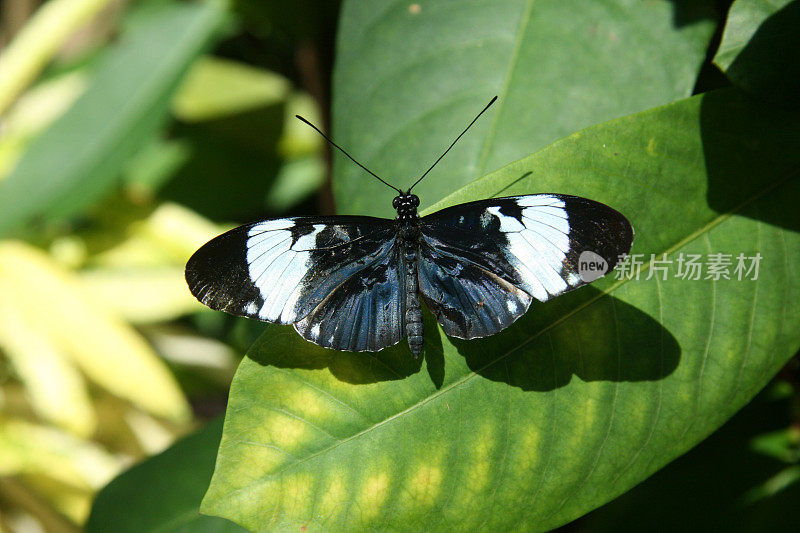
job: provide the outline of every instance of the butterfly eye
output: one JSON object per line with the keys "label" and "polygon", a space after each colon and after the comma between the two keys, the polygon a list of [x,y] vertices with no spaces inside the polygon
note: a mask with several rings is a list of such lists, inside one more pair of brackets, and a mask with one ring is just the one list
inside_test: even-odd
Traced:
{"label": "butterfly eye", "polygon": [[393,199],[393,203],[392,204],[394,209],[396,209],[399,207],[400,203],[400,197],[398,196]]}
{"label": "butterfly eye", "polygon": [[418,207],[419,205],[419,198],[415,195],[411,197],[411,202],[413,207]]}

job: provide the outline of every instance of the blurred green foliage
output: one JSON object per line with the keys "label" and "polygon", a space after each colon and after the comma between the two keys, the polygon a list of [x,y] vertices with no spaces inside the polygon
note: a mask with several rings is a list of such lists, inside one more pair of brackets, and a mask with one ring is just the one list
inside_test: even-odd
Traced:
{"label": "blurred green foliage", "polygon": [[[536,192],[544,185],[567,192],[599,187],[592,194],[632,202],[635,222],[663,220],[637,236],[637,245],[657,248],[695,212],[725,212],[730,197],[764,193],[759,184],[792,166],[796,130],[778,131],[774,125],[791,123],[796,111],[756,113],[737,90],[691,101],[681,100],[710,87],[733,85],[774,106],[796,106],[800,77],[796,27],[800,2],[640,0],[464,2],[377,2],[271,1],[48,0],[27,16],[36,1],[4,0],[0,12],[0,263],[0,529],[15,531],[37,526],[54,531],[240,531],[232,521],[197,514],[213,472],[222,426],[219,416],[241,355],[251,353],[234,386],[233,402],[262,401],[259,395],[290,394],[275,401],[311,409],[319,399],[301,386],[305,380],[404,419],[368,390],[402,403],[404,398],[426,401],[475,358],[443,348],[448,361],[411,361],[397,350],[369,360],[315,349],[282,329],[265,326],[205,310],[190,296],[183,280],[184,261],[206,240],[237,223],[261,217],[332,212],[335,196],[340,213],[390,215],[390,192],[336,155],[332,188],[325,148],[314,132],[292,118],[299,113],[328,130],[369,167],[399,186],[408,186],[479,107],[495,93],[502,98],[494,113],[475,127],[419,188],[424,206],[502,192]],[[566,529],[796,530],[800,466],[800,373],[796,357],[761,395],[712,437],[626,494],[575,521]],[[702,137],[704,153],[671,151],[652,168],[614,158],[597,147],[650,134],[637,126],[664,111],[647,111],[616,136],[613,123],[561,140],[582,128],[678,101],[668,127],[661,123],[663,141],[684,147]],[[354,483],[334,501],[340,526],[412,527],[400,510],[393,520],[351,501],[386,493],[379,476],[362,487],[356,478],[376,473],[334,454],[316,473],[350,468]],[[243,452],[241,462],[222,462],[214,509],[238,521],[267,528],[273,515],[243,517],[228,493],[262,463]],[[608,169],[611,162],[663,177],[683,203],[653,202],[657,193],[625,187],[615,180],[585,182],[592,169]],[[369,445],[355,450],[366,459],[405,446],[403,458],[444,453],[428,437],[438,435],[430,420],[364,456]],[[753,222],[766,231],[796,233],[798,220],[777,206],[720,225],[727,236]],[[297,522],[307,503],[324,507],[332,502],[302,497],[310,481],[286,498],[277,523],[310,529],[326,522],[321,511]],[[691,437],[640,470],[649,473],[723,422],[746,398],[742,397],[700,422]],[[256,438],[266,422],[284,438],[298,428],[294,420],[278,422],[251,409],[238,417],[256,417],[228,436]],[[500,483],[490,492],[504,500],[491,511],[469,517],[476,524],[498,523],[523,507]],[[478,377],[503,400],[521,406],[532,394],[488,374]],[[701,160],[709,169],[706,197],[689,192],[690,174],[670,174]],[[405,380],[352,385],[357,374],[370,383],[378,360],[398,367]],[[485,390],[474,402],[477,420],[503,418]],[[497,470],[488,440],[477,442],[478,462],[493,478]],[[434,471],[409,471],[421,506]],[[785,349],[767,344],[759,348],[770,369],[789,357]],[[581,489],[619,492],[609,478],[599,477]],[[742,150],[709,150],[730,144],[725,127],[745,142]],[[766,271],[769,282],[794,292],[797,283]],[[581,515],[614,495],[604,492],[586,499]],[[758,374],[742,362],[753,383],[764,383],[773,372]],[[600,461],[601,466],[623,456],[617,446]],[[502,349],[502,339],[488,341],[483,354]],[[512,173],[528,165],[537,171],[520,179]],[[675,396],[696,394],[689,379]],[[725,374],[714,374],[715,386],[725,389]],[[459,400],[447,399],[447,409],[463,410]],[[322,421],[347,426],[345,418],[332,416]],[[740,192],[724,187],[736,174]],[[642,144],[653,156],[665,146]],[[611,397],[597,397],[600,414]],[[729,338],[714,345],[727,354]],[[692,360],[685,348],[676,364]],[[681,112],[702,101],[697,114]],[[586,380],[603,388],[613,380]],[[742,340],[731,324],[727,336]]]}
{"label": "blurred green foliage", "polygon": [[[36,522],[49,531],[72,531],[86,520],[94,493],[131,463],[161,450],[206,418],[219,413],[235,366],[259,326],[220,317],[201,307],[187,291],[182,273],[186,260],[198,246],[233,223],[295,210],[314,211],[313,196],[327,175],[320,139],[292,117],[298,112],[320,123],[319,103],[305,90],[292,53],[302,46],[313,52],[316,24],[334,25],[335,19],[317,20],[300,33],[279,31],[269,19],[241,15],[259,3],[155,1],[121,2],[55,0],[46,2],[23,23],[13,18],[32,3],[12,0],[0,9],[1,40],[8,43],[0,55],[0,339],[0,525],[15,530]],[[280,42],[284,53],[279,61],[256,57],[248,51],[267,49]]]}

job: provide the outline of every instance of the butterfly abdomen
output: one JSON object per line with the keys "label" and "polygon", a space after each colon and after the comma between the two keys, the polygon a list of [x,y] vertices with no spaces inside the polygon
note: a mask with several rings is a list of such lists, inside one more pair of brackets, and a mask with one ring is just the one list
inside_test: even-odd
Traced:
{"label": "butterfly abdomen", "polygon": [[404,258],[406,274],[405,288],[405,303],[404,324],[410,350],[416,358],[421,352],[423,344],[423,330],[422,313],[418,290],[417,265],[417,243],[415,238],[406,238],[404,244]]}

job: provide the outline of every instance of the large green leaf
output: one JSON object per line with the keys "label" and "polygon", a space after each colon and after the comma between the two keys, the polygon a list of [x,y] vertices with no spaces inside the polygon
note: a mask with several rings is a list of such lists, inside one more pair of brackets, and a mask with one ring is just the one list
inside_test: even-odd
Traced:
{"label": "large green leaf", "polygon": [[[468,185],[440,205],[495,195],[551,191],[582,195],[610,204],[628,216],[637,230],[633,253],[644,255],[638,279],[607,277],[594,285],[533,308],[511,328],[486,340],[462,341],[445,337],[428,316],[426,324],[425,372],[403,344],[373,355],[334,352],[308,344],[287,327],[270,326],[242,363],[233,382],[216,470],[201,509],[258,530],[285,529],[311,524],[331,529],[359,527],[418,530],[464,528],[543,530],[561,525],[614,498],[702,440],[752,398],[796,350],[800,340],[800,283],[793,274],[800,266],[798,165],[800,161],[800,115],[749,101],[734,89],[688,99],[586,129]],[[678,258],[714,253],[762,257],[757,280],[731,279],[682,280],[676,271]],[[663,274],[649,254],[672,262]]]}
{"label": "large green leaf", "polygon": [[786,100],[800,104],[800,0],[775,0],[767,2],[762,0],[737,0],[731,7],[720,46],[713,61],[736,84],[745,89],[773,100]]}
{"label": "large green leaf", "polygon": [[110,482],[96,497],[86,528],[89,533],[113,531],[118,533],[147,531],[155,533],[200,532],[230,533],[243,532],[242,528],[224,519],[199,515],[200,500],[213,470],[214,458],[213,451],[219,442],[221,430],[221,420],[209,423],[198,432],[177,442],[165,451],[131,468]]}
{"label": "large green leaf", "polygon": [[31,144],[11,175],[0,184],[0,232],[7,232],[34,218],[54,218],[76,214],[96,200],[113,185],[122,167],[136,150],[148,144],[167,114],[169,99],[181,77],[195,57],[202,52],[209,40],[219,29],[224,13],[216,2],[162,2],[147,4],[131,24],[120,42],[98,67],[95,77],[82,97],[57,121]]}
{"label": "large green leaf", "polygon": [[[792,428],[792,389],[787,382],[779,382],[774,386],[768,387],[734,417],[704,442],[623,496],[582,518],[577,529],[599,533],[625,531],[674,531],[691,532],[724,531],[729,532],[800,531],[800,516],[795,511],[800,497],[800,471],[792,479],[791,471],[797,472],[800,452],[797,447],[800,430]],[[762,453],[757,444],[775,435],[785,435],[794,430],[794,461]],[[782,451],[791,450],[791,444],[787,442]]]}
{"label": "large green leaf", "polygon": [[[691,2],[623,0],[565,2],[560,0],[513,0],[501,4],[480,1],[411,3],[392,0],[380,2],[345,2],[340,19],[334,77],[334,137],[368,167],[397,186],[408,187],[494,94],[501,97],[496,105],[417,188],[424,206],[478,177],[522,157],[586,126],[690,96],[714,26],[707,1]],[[391,215],[390,191],[342,157],[335,156],[335,187],[340,212]]]}

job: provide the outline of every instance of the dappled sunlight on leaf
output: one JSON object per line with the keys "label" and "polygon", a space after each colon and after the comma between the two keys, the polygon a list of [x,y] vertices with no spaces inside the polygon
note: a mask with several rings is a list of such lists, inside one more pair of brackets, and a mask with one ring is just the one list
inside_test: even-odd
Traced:
{"label": "dappled sunlight on leaf", "polygon": [[[789,275],[800,263],[800,235],[763,220],[790,214],[800,200],[796,174],[763,170],[796,168],[800,161],[798,138],[783,133],[800,125],[800,114],[781,112],[779,124],[769,107],[732,121],[705,121],[705,104],[734,104],[742,96],[732,89],[680,101],[583,130],[458,190],[435,207],[498,195],[554,191],[597,199],[625,213],[637,231],[632,253],[646,257],[633,278],[610,275],[594,284],[544,304],[534,303],[526,316],[496,336],[472,341],[449,339],[426,324],[426,373],[402,345],[374,354],[336,352],[308,344],[287,327],[270,326],[242,363],[233,382],[217,467],[201,509],[256,529],[285,529],[308,523],[334,529],[348,526],[417,529],[435,522],[436,527],[550,529],[575,518],[621,494],[706,437],[750,400],[795,352],[800,338],[800,286]],[[759,279],[681,280],[674,260],[681,254],[763,254]],[[746,139],[755,130],[774,148],[769,161],[750,143],[735,144],[742,164],[729,168],[727,183],[715,183],[714,205],[708,205],[709,178],[718,168],[706,160],[710,139]],[[673,259],[668,271],[656,271],[651,255]],[[443,369],[440,379],[430,366],[439,358]],[[389,480],[390,495],[381,497],[383,479]],[[363,503],[382,501],[377,509]]]}

